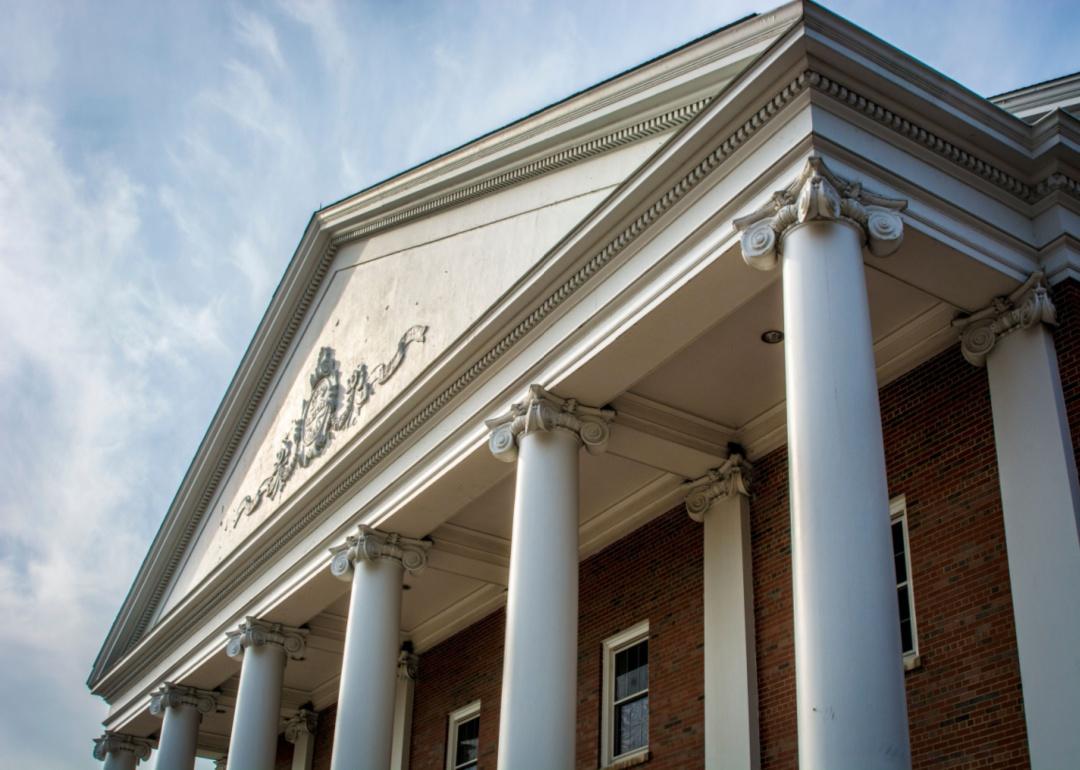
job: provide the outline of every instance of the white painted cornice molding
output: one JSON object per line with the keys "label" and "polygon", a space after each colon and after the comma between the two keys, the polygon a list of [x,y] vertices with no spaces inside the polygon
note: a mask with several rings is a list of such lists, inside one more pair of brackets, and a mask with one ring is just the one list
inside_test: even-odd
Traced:
{"label": "white painted cornice molding", "polygon": [[688,490],[685,502],[688,515],[695,521],[701,523],[716,499],[738,495],[749,496],[752,473],[752,466],[741,453],[732,452],[721,467],[710,470],[701,478],[688,482],[683,486]]}
{"label": "white painted cornice molding", "polygon": [[278,623],[267,622],[252,616],[241,622],[237,630],[227,632],[226,654],[235,659],[241,659],[245,648],[266,645],[276,645],[281,647],[292,660],[303,660],[306,646],[307,629],[288,626]]}
{"label": "white painted cornice molding", "polygon": [[972,314],[956,318],[952,325],[960,331],[961,351],[965,359],[974,366],[982,367],[999,338],[1019,329],[1026,329],[1038,323],[1057,324],[1055,308],[1042,272],[1033,273],[1026,282],[1010,295],[995,298],[989,306]]}
{"label": "white painted cornice molding", "polygon": [[499,417],[487,420],[486,424],[490,432],[489,447],[495,458],[505,462],[514,462],[517,457],[519,436],[532,432],[542,431],[565,430],[575,434],[590,454],[600,454],[605,450],[610,436],[610,424],[615,416],[615,410],[583,406],[574,399],[563,399],[548,392],[542,386],[534,384],[523,401],[513,404],[509,412]]}
{"label": "white painted cornice molding", "polygon": [[217,707],[217,699],[221,693],[166,682],[156,691],[152,693],[149,708],[151,714],[157,716],[163,716],[167,708],[188,705],[195,707],[200,714],[205,714],[215,711]]}
{"label": "white painted cornice molding", "polygon": [[350,535],[344,544],[330,548],[331,559],[330,570],[333,575],[345,581],[351,581],[355,563],[359,560],[375,561],[381,559],[391,559],[400,562],[406,571],[412,574],[418,573],[426,566],[432,541],[404,537],[396,533],[384,533],[366,525],[360,524],[356,535]]}
{"label": "white painted cornice molding", "polygon": [[137,760],[145,760],[149,759],[153,745],[150,741],[145,739],[118,733],[106,732],[101,737],[94,739],[93,757],[99,761],[105,761],[108,755],[126,751],[134,754]]}
{"label": "white painted cornice molding", "polygon": [[399,654],[398,663],[398,679],[405,681],[416,681],[418,677],[419,656],[410,650],[402,649]]}
{"label": "white painted cornice molding", "polygon": [[316,731],[318,720],[318,713],[308,708],[300,708],[286,723],[284,729],[284,736],[289,743],[296,743],[299,739],[305,735],[314,736]]}
{"label": "white painted cornice molding", "polygon": [[774,193],[769,203],[751,214],[734,220],[734,227],[741,232],[741,247],[744,260],[751,266],[761,270],[770,270],[776,267],[782,251],[783,237],[792,227],[811,221],[845,221],[857,225],[871,253],[881,258],[896,252],[901,244],[903,236],[903,223],[899,214],[908,202],[879,196],[863,189],[860,183],[846,180],[832,173],[819,156],[812,156],[807,161],[802,172],[788,187]]}

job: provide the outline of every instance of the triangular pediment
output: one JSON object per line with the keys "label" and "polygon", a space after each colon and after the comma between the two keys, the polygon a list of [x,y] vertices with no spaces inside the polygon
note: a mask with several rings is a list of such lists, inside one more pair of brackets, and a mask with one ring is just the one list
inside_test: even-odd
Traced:
{"label": "triangular pediment", "polygon": [[767,19],[753,19],[667,55],[684,70],[649,63],[317,214],[313,218],[195,458],[90,676],[91,687],[194,590],[201,590],[229,560],[343,452],[347,452],[420,378],[434,376],[456,342],[554,248],[593,216],[613,192],[706,108],[711,99],[799,16],[796,9]]}

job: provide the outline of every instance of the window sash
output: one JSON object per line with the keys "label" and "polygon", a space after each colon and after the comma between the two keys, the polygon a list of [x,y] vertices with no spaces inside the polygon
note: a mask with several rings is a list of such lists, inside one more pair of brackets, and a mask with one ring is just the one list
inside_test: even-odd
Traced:
{"label": "window sash", "polygon": [[[918,654],[918,642],[915,601],[912,581],[910,547],[906,506],[906,500],[902,495],[890,501],[890,527],[894,572],[898,605],[898,618],[900,625],[902,655],[907,660],[915,659]],[[903,575],[899,574],[902,568]]]}
{"label": "window sash", "polygon": [[[649,683],[648,668],[649,626],[647,620],[603,641],[603,707],[601,723],[601,766],[607,766],[619,760],[647,752],[649,740]],[[645,701],[642,723],[637,729],[643,729],[643,743],[639,746],[619,752],[618,740],[621,726],[617,721],[624,710],[631,709],[635,701]],[[642,644],[644,663],[627,670],[624,674],[641,669],[640,678],[632,684],[636,689],[617,698],[617,661],[619,654]]]}

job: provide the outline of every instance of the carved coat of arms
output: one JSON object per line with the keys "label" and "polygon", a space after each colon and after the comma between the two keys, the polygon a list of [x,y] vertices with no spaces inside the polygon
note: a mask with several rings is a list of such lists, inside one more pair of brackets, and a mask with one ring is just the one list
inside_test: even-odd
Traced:
{"label": "carved coat of arms", "polygon": [[331,347],[321,348],[317,362],[309,378],[310,394],[302,403],[299,419],[294,421],[291,433],[283,436],[272,473],[260,482],[254,494],[244,496],[231,515],[223,518],[221,526],[226,529],[235,528],[243,517],[251,515],[266,498],[275,499],[283,490],[297,467],[306,468],[326,450],[336,433],[356,424],[363,407],[370,399],[377,387],[385,383],[400,367],[411,344],[424,342],[428,326],[417,325],[408,329],[399,340],[395,354],[390,360],[371,369],[362,362],[349,375],[341,404],[339,365]]}

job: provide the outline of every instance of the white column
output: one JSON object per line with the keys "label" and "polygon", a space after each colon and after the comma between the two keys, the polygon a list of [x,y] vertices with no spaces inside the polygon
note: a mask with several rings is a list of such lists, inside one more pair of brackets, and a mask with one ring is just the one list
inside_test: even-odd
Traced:
{"label": "white column", "polygon": [[203,715],[214,711],[217,706],[217,693],[170,683],[166,683],[151,695],[149,712],[163,719],[156,760],[156,770],[193,770],[196,759],[199,726]]}
{"label": "white column", "polygon": [[575,767],[579,496],[578,450],[583,443],[592,454],[605,449],[614,412],[579,406],[575,400],[563,400],[533,385],[526,400],[513,406],[509,414],[487,422],[491,432],[489,445],[496,458],[517,464],[516,486],[510,562],[498,757],[499,770],[562,770]]}
{"label": "white column", "polygon": [[723,466],[688,484],[687,511],[692,519],[703,523],[705,711],[705,770],[726,770],[731,767],[757,770],[760,766],[760,755],[749,496],[750,466],[740,453],[732,452]]}
{"label": "white column", "polygon": [[242,659],[241,675],[228,754],[230,766],[246,770],[272,770],[276,760],[277,738],[281,718],[280,709],[284,671],[287,659],[302,660],[308,631],[250,617],[241,623],[237,631],[228,632],[227,654],[231,657]]}
{"label": "white column", "polygon": [[744,257],[749,264],[766,270],[782,260],[795,636],[799,767],[806,770],[910,768],[910,753],[882,433],[862,251],[865,244],[874,255],[885,256],[899,247],[903,226],[898,212],[906,204],[877,197],[830,173],[819,158],[812,158],[792,186],[776,194],[768,207],[739,221]]}
{"label": "white column", "polygon": [[1076,765],[1080,756],[1080,729],[1076,729],[1080,706],[1080,490],[1054,344],[1048,325],[1056,324],[1054,309],[1041,274],[1036,274],[1009,297],[998,298],[989,308],[956,322],[962,329],[962,352],[970,363],[987,366],[988,372],[1018,651],[1032,770],[1050,770]]}
{"label": "white column", "polygon": [[104,770],[135,770],[139,761],[149,759],[151,751],[151,743],[144,739],[117,733],[107,732],[95,740],[93,755],[96,760],[104,762]]}
{"label": "white column", "polygon": [[410,753],[411,727],[413,711],[413,699],[419,661],[419,657],[411,652],[411,644],[399,652],[397,685],[395,696],[393,741],[392,745],[391,770],[408,770]]}
{"label": "white column", "polygon": [[318,714],[313,710],[306,708],[301,708],[286,723],[284,734],[286,740],[294,745],[291,770],[311,770],[314,748],[314,739],[317,726]]}
{"label": "white column", "polygon": [[430,542],[377,531],[361,524],[357,535],[349,537],[345,545],[332,548],[331,572],[337,577],[351,581],[352,587],[342,665],[331,770],[385,770],[391,763],[398,656],[400,641],[402,583],[404,571],[417,572],[425,566]]}

